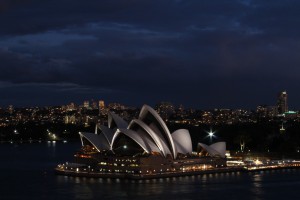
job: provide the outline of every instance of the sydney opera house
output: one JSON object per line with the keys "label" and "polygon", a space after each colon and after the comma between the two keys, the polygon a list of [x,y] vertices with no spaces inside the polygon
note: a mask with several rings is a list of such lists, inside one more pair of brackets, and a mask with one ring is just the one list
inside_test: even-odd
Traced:
{"label": "sydney opera house", "polygon": [[137,119],[133,119],[129,124],[116,114],[111,112],[108,113],[108,121],[107,126],[101,125],[96,129],[95,133],[81,132],[79,133],[82,145],[81,150],[75,154],[74,162],[58,166],[58,171],[69,172],[73,172],[78,174],[87,173],[104,176],[108,176],[135,175],[135,176],[160,175],[175,173],[180,173],[213,169],[217,167],[223,167],[227,164],[225,156],[226,146],[225,142],[219,142],[209,146],[202,143],[198,143],[198,152],[193,152],[192,147],[192,141],[188,130],[184,129],[180,129],[171,133],[165,123],[156,111],[148,105],[144,105],[141,110]]}

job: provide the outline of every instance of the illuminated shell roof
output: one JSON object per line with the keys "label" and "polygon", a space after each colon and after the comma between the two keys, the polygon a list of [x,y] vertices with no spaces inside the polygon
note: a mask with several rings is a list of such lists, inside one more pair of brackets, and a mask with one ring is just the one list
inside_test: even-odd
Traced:
{"label": "illuminated shell roof", "polygon": [[101,125],[99,126],[101,127],[99,127],[102,132],[99,134],[103,134],[107,140],[110,146],[111,146],[113,137],[116,131],[109,128],[105,126]]}
{"label": "illuminated shell roof", "polygon": [[192,144],[189,132],[184,129],[180,129],[171,134],[165,123],[155,110],[148,105],[144,105],[142,108],[138,118],[131,121],[129,125],[120,117],[114,113],[108,112],[108,127],[104,126],[100,126],[101,133],[97,134],[93,133],[80,133],[81,138],[84,137],[92,143],[98,151],[104,150],[113,150],[114,143],[119,136],[123,134],[130,138],[138,144],[144,151],[148,153],[155,152],[159,153],[166,158],[169,154],[172,158],[176,159],[178,153],[187,154],[192,152]]}
{"label": "illuminated shell roof", "polygon": [[108,112],[108,128],[112,129],[117,128],[127,128],[128,124],[128,123],[121,118],[121,117],[116,114],[112,112]]}
{"label": "illuminated shell roof", "polygon": [[219,142],[215,143],[209,146],[205,144],[201,143],[198,143],[198,147],[201,147],[211,155],[211,156],[215,156],[225,158],[226,148],[226,142]]}
{"label": "illuminated shell roof", "polygon": [[108,150],[110,147],[110,146],[103,134],[98,135],[94,133],[83,132],[79,132],[80,138],[81,138],[82,146],[84,146],[83,138],[87,139],[98,151],[104,150]]}
{"label": "illuminated shell roof", "polygon": [[165,123],[159,115],[154,109],[147,105],[144,105],[141,110],[139,117],[140,120],[145,122],[149,127],[153,129],[153,130],[157,135],[163,142],[164,140],[167,145],[169,150],[171,151],[173,159],[174,157],[175,159],[177,155],[176,152],[176,147],[175,147],[173,139]]}
{"label": "illuminated shell roof", "polygon": [[148,134],[152,139],[153,141],[159,149],[159,151],[162,155],[167,156],[167,154],[171,154],[171,153],[166,144],[151,128],[142,121],[139,119],[135,119],[131,121],[128,128],[131,129],[137,129],[133,126],[136,126],[141,129],[139,130],[136,130],[138,133],[143,131],[140,131],[142,130]]}
{"label": "illuminated shell roof", "polygon": [[124,134],[133,140],[138,144],[148,153],[155,152],[159,152],[159,151],[158,147],[154,144],[150,137],[146,135],[136,134],[136,132],[132,130],[128,129],[121,129],[117,131],[113,139],[113,143],[117,137],[122,134]]}
{"label": "illuminated shell roof", "polygon": [[188,154],[192,153],[192,143],[190,135],[188,130],[184,129],[179,129],[172,133],[172,137],[176,146],[177,153]]}

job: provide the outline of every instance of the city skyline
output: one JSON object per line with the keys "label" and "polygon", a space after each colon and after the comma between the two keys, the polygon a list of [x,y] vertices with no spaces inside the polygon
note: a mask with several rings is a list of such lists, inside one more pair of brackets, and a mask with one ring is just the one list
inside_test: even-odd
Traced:
{"label": "city skyline", "polygon": [[164,1],[152,0],[123,2],[119,0],[111,1],[91,1],[83,4],[80,0],[54,2],[49,0],[41,1],[32,0],[24,2],[4,0],[0,2],[0,21],[2,25],[0,32],[0,90],[1,94],[0,107],[5,107],[11,104],[17,107],[27,106],[62,105],[71,102],[82,102],[87,99],[103,99],[108,102],[121,102],[125,104],[140,107],[145,103],[152,105],[161,101],[168,101],[194,108],[254,108],[260,104],[276,105],[276,94],[281,91],[288,91],[290,110],[300,110],[300,96],[298,92],[299,66],[300,62],[298,57],[300,29],[297,25],[300,20],[300,2],[294,0],[286,2],[280,1],[265,2],[252,0],[216,1],[198,1],[170,0]]}
{"label": "city skyline", "polygon": [[[178,109],[180,110],[185,108],[188,109],[206,110],[221,109],[228,109],[233,110],[237,109],[262,111],[266,112],[275,109],[277,114],[283,114],[290,111],[299,111],[296,109],[289,109],[288,102],[288,95],[287,91],[281,91],[278,95],[273,104],[262,104],[264,103],[259,104],[254,107],[250,108],[246,107],[240,107],[236,108],[232,107],[215,107],[211,108],[199,107],[188,107],[182,104],[176,104],[170,101],[161,101],[153,103],[152,106],[156,106],[158,110],[161,109],[157,106],[165,105],[168,106],[168,104],[174,108],[172,109]],[[20,106],[16,106],[12,104],[0,107],[2,109],[12,110],[15,108],[21,108],[44,107],[52,107],[59,106],[76,109],[74,108],[81,107],[87,109],[99,109],[99,112],[105,108],[114,107],[120,107],[120,106],[128,108],[139,108],[146,104],[138,105],[134,105],[126,104],[120,101],[118,102],[108,102],[103,99],[86,99],[81,102],[73,101],[58,105],[42,105]],[[293,108],[295,106],[290,106]]]}

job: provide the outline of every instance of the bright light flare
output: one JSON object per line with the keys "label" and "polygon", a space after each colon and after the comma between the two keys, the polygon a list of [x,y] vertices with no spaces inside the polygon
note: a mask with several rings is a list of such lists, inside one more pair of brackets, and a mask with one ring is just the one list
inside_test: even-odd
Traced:
{"label": "bright light flare", "polygon": [[213,138],[216,138],[215,133],[216,132],[212,131],[212,127],[209,132],[206,133],[209,134],[205,137],[209,137],[210,142],[212,142]]}
{"label": "bright light flare", "polygon": [[207,132],[209,137],[211,138],[216,136],[213,134],[215,134],[214,130],[213,132],[211,128],[209,132]]}

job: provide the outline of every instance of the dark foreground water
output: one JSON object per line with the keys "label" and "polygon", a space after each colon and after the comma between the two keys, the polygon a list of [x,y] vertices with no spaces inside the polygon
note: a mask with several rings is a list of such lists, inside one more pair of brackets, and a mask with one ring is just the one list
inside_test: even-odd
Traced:
{"label": "dark foreground water", "polygon": [[300,199],[300,169],[291,169],[260,172],[244,173],[227,173],[162,179],[158,179],[138,181],[112,179],[90,178],[80,178],[60,176],[54,175],[53,170],[57,163],[62,163],[66,161],[70,161],[74,152],[80,148],[80,143],[61,143],[57,142],[56,144],[49,143],[21,144],[17,145],[11,144],[0,144],[0,157],[1,161],[0,170],[0,199],[168,199],[253,199]]}

